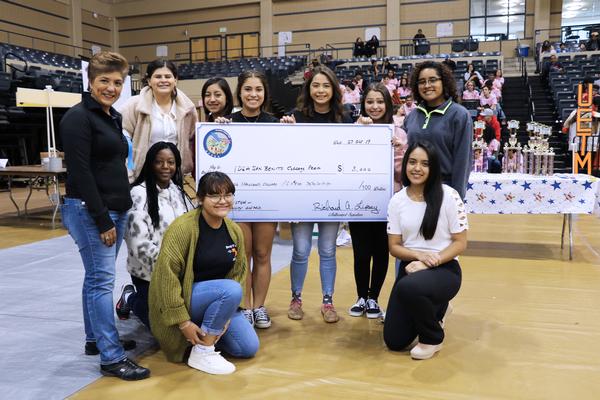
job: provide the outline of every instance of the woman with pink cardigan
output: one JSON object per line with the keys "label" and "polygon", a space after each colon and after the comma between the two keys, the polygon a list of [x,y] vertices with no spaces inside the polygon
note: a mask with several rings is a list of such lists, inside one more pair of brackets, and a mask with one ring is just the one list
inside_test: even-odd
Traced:
{"label": "woman with pink cardigan", "polygon": [[[351,316],[358,317],[365,315],[369,318],[379,318],[384,314],[378,303],[378,298],[387,273],[389,254],[387,235],[387,224],[384,220],[374,222],[349,222],[354,258],[354,271],[357,290],[357,301],[348,311]],[[395,124],[395,130],[392,140],[392,144],[394,148],[394,192],[401,190],[400,176],[402,160],[407,143],[406,134],[395,121],[393,115],[393,103],[388,90],[382,83],[370,85],[366,90],[361,103],[361,116],[356,123],[365,125],[374,124]]]}

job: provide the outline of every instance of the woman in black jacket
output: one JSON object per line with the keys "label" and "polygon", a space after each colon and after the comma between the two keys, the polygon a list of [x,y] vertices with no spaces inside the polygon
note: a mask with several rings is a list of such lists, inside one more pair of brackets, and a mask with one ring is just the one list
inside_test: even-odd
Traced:
{"label": "woman in black jacket", "polygon": [[126,160],[131,146],[122,132],[121,116],[112,106],[120,96],[129,65],[124,57],[117,53],[102,52],[93,56],[88,66],[89,92],[83,93],[81,102],[71,108],[64,116],[59,125],[67,166],[66,196],[61,210],[64,224],[78,247],[85,269],[85,274],[82,293],[84,322],[86,337],[85,354],[92,355],[100,353],[101,373],[107,376],[114,376],[126,380],[136,380],[148,378],[151,371],[138,365],[127,357],[117,331],[113,311],[113,292],[115,277],[115,263],[127,222],[127,212],[132,204],[129,187]]}

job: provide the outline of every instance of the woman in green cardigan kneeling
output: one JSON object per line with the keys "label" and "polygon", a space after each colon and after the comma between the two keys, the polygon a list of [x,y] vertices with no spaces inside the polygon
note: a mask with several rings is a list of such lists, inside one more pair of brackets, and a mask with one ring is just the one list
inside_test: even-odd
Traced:
{"label": "woman in green cardigan kneeling", "polygon": [[189,351],[188,365],[199,370],[213,374],[229,374],[235,372],[235,366],[215,351],[215,347],[235,357],[249,358],[254,356],[260,344],[255,331],[239,309],[243,294],[243,283],[246,277],[247,269],[242,231],[236,223],[226,217],[233,205],[235,188],[230,178],[222,172],[209,172],[199,180],[197,195],[201,206],[196,210],[183,215],[175,220],[166,231],[150,285],[149,293],[150,323],[152,332],[169,360],[175,362],[183,362]]}

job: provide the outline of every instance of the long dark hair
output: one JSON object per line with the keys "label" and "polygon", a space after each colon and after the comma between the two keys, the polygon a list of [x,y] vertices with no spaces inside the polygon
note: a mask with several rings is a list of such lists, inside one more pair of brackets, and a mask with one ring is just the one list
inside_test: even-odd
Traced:
{"label": "long dark hair", "polygon": [[374,91],[382,94],[384,101],[386,109],[384,116],[382,117],[383,123],[387,123],[389,124],[393,123],[393,104],[391,96],[388,89],[384,85],[380,83],[373,83],[368,86],[361,99],[361,110],[360,112],[362,116],[366,117],[370,116],[366,112],[365,104],[367,95],[372,91]]}
{"label": "long dark hair", "polygon": [[269,88],[267,80],[265,74],[259,71],[255,70],[249,70],[241,73],[238,77],[236,92],[236,97],[239,103],[240,107],[244,107],[241,98],[241,91],[246,80],[250,78],[258,78],[261,82],[263,86],[264,90],[264,100],[260,107],[261,112],[266,110],[266,112],[270,111],[270,103]]}
{"label": "long dark hair", "polygon": [[320,65],[314,68],[311,76],[304,83],[297,101],[297,109],[301,111],[306,117],[315,117],[314,101],[310,95],[310,88],[313,80],[316,75],[321,74],[327,78],[332,88],[333,95],[330,101],[330,108],[333,113],[333,122],[342,122],[342,118],[344,111],[342,100],[342,94],[338,80],[335,74],[328,67]]}
{"label": "long dark hair", "polygon": [[[233,96],[230,87],[228,83],[224,78],[220,77],[214,77],[207,80],[204,84],[201,90],[201,98],[204,105],[204,100],[208,89],[212,84],[217,84],[224,93],[226,101],[223,111],[221,116],[231,115],[233,108]],[[207,115],[207,122],[214,122],[214,117],[212,113]]]}
{"label": "long dark hair", "polygon": [[[175,79],[178,79],[178,75],[177,68],[173,62],[167,59],[156,59],[147,65],[146,73],[143,79],[144,84],[147,85],[153,74],[157,69],[165,67],[169,69]],[[172,95],[173,100],[177,95],[177,90],[175,86]]]}
{"label": "long dark hair", "polygon": [[186,196],[183,187],[183,174],[181,168],[182,160],[178,149],[173,143],[160,141],[154,144],[150,147],[146,155],[145,161],[139,176],[135,180],[130,187],[133,187],[145,183],[146,188],[148,213],[150,215],[154,228],[159,228],[159,218],[158,191],[156,181],[156,175],[153,168],[154,162],[159,152],[165,149],[169,149],[174,154],[176,165],[176,170],[174,175],[172,181],[179,189],[181,193],[183,201],[187,208]]}
{"label": "long dark hair", "polygon": [[411,153],[417,148],[421,148],[426,152],[428,156],[429,174],[424,187],[424,197],[426,204],[426,208],[422,223],[419,231],[425,240],[432,240],[436,230],[444,195],[442,185],[440,162],[435,148],[430,142],[423,140],[417,140],[408,146],[408,148],[403,159],[401,176],[402,184],[406,187],[410,186],[410,181],[407,175],[407,166]]}
{"label": "long dark hair", "polygon": [[452,98],[453,101],[457,102],[458,100],[455,80],[450,69],[442,63],[431,61],[427,61],[417,64],[411,75],[410,84],[415,101],[419,104],[423,102],[423,100],[419,92],[418,83],[420,72],[425,69],[434,69],[442,80],[443,94],[445,99]]}

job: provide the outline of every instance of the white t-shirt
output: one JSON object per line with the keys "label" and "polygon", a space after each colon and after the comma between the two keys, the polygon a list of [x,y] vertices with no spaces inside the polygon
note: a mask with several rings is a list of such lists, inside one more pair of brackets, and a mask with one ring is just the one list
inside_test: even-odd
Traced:
{"label": "white t-shirt", "polygon": [[151,119],[150,146],[160,141],[169,142],[177,145],[178,139],[176,121],[176,106],[175,101],[172,102],[172,106],[168,114],[164,114],[154,99],[152,105]]}
{"label": "white t-shirt", "polygon": [[431,240],[425,240],[421,234],[420,229],[426,209],[426,203],[413,201],[408,196],[406,187],[392,197],[388,207],[388,219],[387,234],[402,235],[403,246],[411,250],[440,252],[451,244],[451,235],[469,229],[465,207],[457,191],[447,185],[443,185],[444,194],[437,226],[434,236]]}

